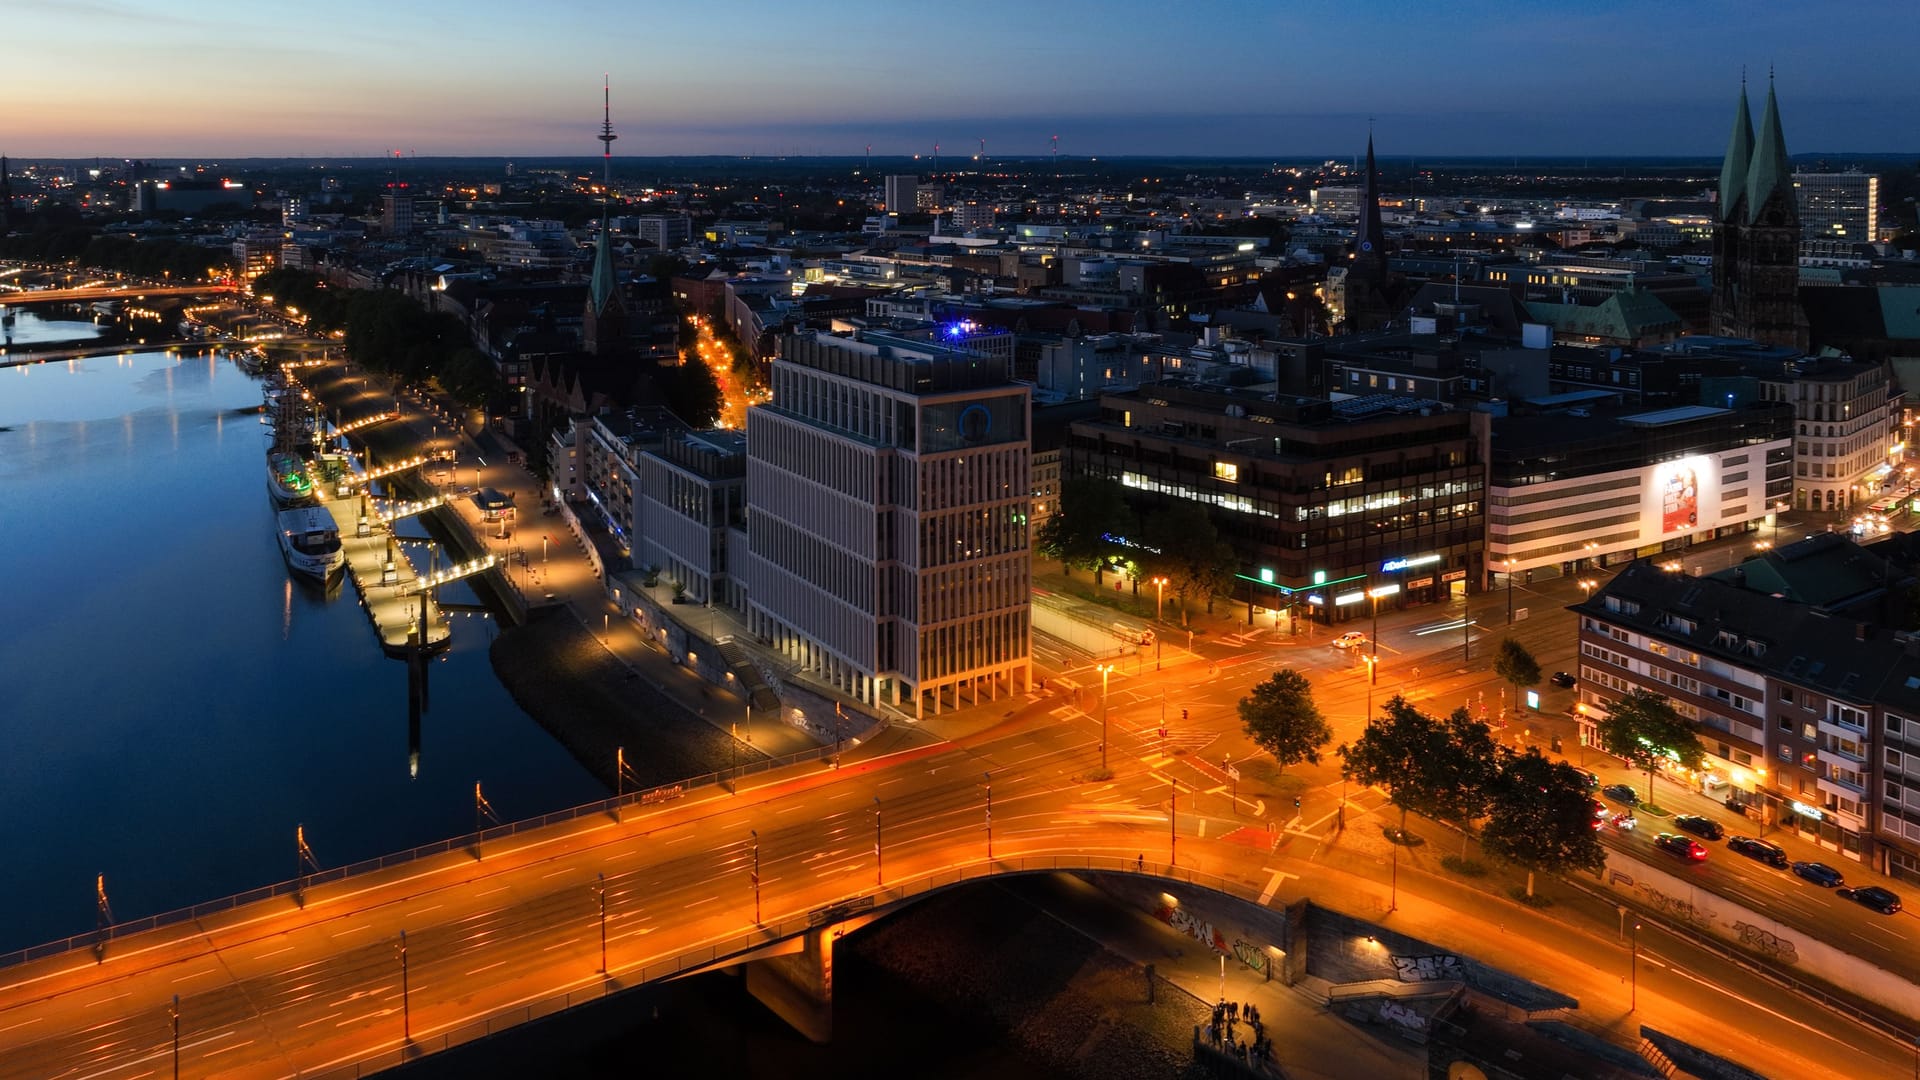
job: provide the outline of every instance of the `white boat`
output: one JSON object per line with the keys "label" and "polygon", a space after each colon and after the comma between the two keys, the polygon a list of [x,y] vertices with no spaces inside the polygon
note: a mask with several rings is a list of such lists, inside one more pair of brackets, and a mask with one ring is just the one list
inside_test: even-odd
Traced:
{"label": "white boat", "polygon": [[279,542],[289,569],[324,584],[331,584],[344,568],[346,559],[337,526],[330,512],[323,506],[284,509],[277,514]]}

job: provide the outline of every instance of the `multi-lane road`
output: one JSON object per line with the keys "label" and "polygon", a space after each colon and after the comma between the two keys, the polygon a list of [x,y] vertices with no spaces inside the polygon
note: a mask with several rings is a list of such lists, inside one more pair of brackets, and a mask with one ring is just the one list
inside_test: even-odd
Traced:
{"label": "multi-lane road", "polygon": [[[753,866],[758,851],[760,920],[771,927],[845,900],[966,866],[985,871],[990,822],[994,864],[1004,869],[1091,858],[1164,870],[1171,826],[1177,831],[1179,868],[1213,875],[1277,904],[1304,892],[1579,995],[1591,1017],[1629,1029],[1639,1020],[1738,1055],[1773,1076],[1815,1076],[1818,1062],[1839,1063],[1846,1075],[1877,1075],[1904,1050],[1830,1020],[1785,1031],[1775,1017],[1794,1003],[1768,1000],[1710,957],[1685,955],[1686,943],[1644,939],[1637,1013],[1628,1017],[1612,972],[1623,958],[1609,930],[1562,925],[1517,907],[1492,926],[1486,906],[1445,881],[1402,874],[1398,912],[1385,916],[1386,867],[1325,842],[1324,819],[1292,821],[1286,836],[1316,838],[1276,848],[1243,793],[1236,804],[1201,755],[1163,753],[1156,731],[1113,730],[1112,779],[1098,781],[1099,718],[1051,695],[1033,695],[1007,724],[950,743],[905,734],[833,769],[811,764],[768,775],[734,795],[716,787],[664,805],[629,808],[619,823],[602,813],[310,889],[299,907],[289,896],[110,942],[102,962],[87,949],[0,972],[0,1077],[172,1075],[174,995],[179,997],[181,1076],[288,1076],[395,1059],[407,1044],[429,1049],[487,1016],[505,1022],[637,981],[717,943],[738,943],[755,935]],[[602,874],[608,975],[600,973]],[[1198,662],[1162,677],[1203,677]],[[1179,782],[1177,814],[1169,821],[1168,796]]]}

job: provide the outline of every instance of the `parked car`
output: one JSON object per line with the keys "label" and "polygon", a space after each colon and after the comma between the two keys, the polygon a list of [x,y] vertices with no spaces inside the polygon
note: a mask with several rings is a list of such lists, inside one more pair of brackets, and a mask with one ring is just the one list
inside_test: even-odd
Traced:
{"label": "parked car", "polygon": [[1681,814],[1674,817],[1673,822],[1677,828],[1696,834],[1708,840],[1720,840],[1725,834],[1725,830],[1720,824],[1702,816],[1687,814]]}
{"label": "parked car", "polygon": [[1844,878],[1841,872],[1823,863],[1815,861],[1793,861],[1790,868],[1794,874],[1808,881],[1825,888],[1834,888],[1844,885]]}
{"label": "parked car", "polygon": [[1707,860],[1707,849],[1692,838],[1673,833],[1662,832],[1656,836],[1654,842],[1655,846],[1669,853],[1693,862],[1699,862]]}
{"label": "parked car", "polygon": [[1333,647],[1344,649],[1357,648],[1366,644],[1368,640],[1366,633],[1355,631],[1351,631],[1342,634],[1335,638],[1332,643]]}
{"label": "parked car", "polygon": [[1901,897],[1887,889],[1879,886],[1867,886],[1856,888],[1839,888],[1837,893],[1840,897],[1852,900],[1884,915],[1894,915],[1902,909]]}
{"label": "parked car", "polygon": [[1557,671],[1552,674],[1550,681],[1555,687],[1570,688],[1574,686],[1576,682],[1575,676],[1565,671]]}
{"label": "parked car", "polygon": [[1632,786],[1624,783],[1616,783],[1602,788],[1601,792],[1603,796],[1630,807],[1638,806],[1640,802],[1639,796]]}
{"label": "parked car", "polygon": [[1600,786],[1599,778],[1593,773],[1582,768],[1575,767],[1574,771],[1581,778],[1588,790],[1597,790]]}
{"label": "parked car", "polygon": [[1776,844],[1753,837],[1737,835],[1727,839],[1727,846],[1738,853],[1778,868],[1788,868],[1789,860],[1784,850]]}

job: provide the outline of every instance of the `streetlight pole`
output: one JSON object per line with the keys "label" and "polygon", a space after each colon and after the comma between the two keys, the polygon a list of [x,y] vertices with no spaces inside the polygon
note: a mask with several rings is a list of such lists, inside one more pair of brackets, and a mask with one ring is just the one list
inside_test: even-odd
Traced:
{"label": "streetlight pole", "polygon": [[992,817],[991,776],[990,772],[984,772],[983,776],[985,783],[985,824],[987,857],[990,862],[993,858],[992,841]]}
{"label": "streetlight pole", "polygon": [[604,872],[597,875],[598,883],[599,930],[601,959],[600,971],[603,975],[609,973],[607,958],[606,895],[606,886]]}
{"label": "streetlight pole", "polygon": [[1156,621],[1163,621],[1164,587],[1169,581],[1163,576],[1155,576],[1152,581],[1156,588]]}
{"label": "streetlight pole", "polygon": [[174,1080],[178,1080],[180,1071],[179,1062],[180,1040],[180,1001],[179,994],[174,994],[170,1010],[170,1015],[172,1031],[172,1063]]}
{"label": "streetlight pole", "polygon": [[1178,784],[1177,779],[1170,779],[1169,826],[1169,867],[1177,866],[1177,804]]}
{"label": "streetlight pole", "polygon": [[752,846],[752,883],[754,891],[755,917],[756,926],[763,925],[761,913],[760,874],[760,857],[757,830],[750,830],[750,834]]}
{"label": "streetlight pole", "polygon": [[1632,927],[1630,973],[1630,1012],[1637,1011],[1637,933],[1642,925],[1636,921]]}
{"label": "streetlight pole", "polygon": [[410,1026],[410,994],[408,957],[405,930],[400,930],[399,935],[399,953],[402,966],[403,1012],[403,1037],[405,1042],[411,1043]]}
{"label": "streetlight pole", "polygon": [[876,886],[884,886],[883,863],[882,828],[882,814],[881,799],[876,795],[873,800],[874,810],[875,837],[876,873]]}
{"label": "streetlight pole", "polygon": [[1506,561],[1507,622],[1510,626],[1514,620],[1513,597],[1513,559],[1509,557]]}
{"label": "streetlight pole", "polygon": [[1103,772],[1108,771],[1108,734],[1109,730],[1108,689],[1109,674],[1114,670],[1114,665],[1104,664],[1099,668],[1102,675],[1101,715],[1102,732],[1101,745],[1102,763],[1101,767]]}

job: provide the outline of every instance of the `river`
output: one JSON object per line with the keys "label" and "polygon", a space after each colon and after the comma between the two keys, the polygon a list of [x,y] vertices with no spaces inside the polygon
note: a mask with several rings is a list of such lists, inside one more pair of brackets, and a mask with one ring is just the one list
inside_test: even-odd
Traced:
{"label": "river", "polygon": [[[423,718],[417,776],[411,772],[405,666],[384,657],[349,583],[329,599],[289,579],[276,542],[265,484],[259,383],[224,358],[200,354],[137,353],[0,370],[0,546],[9,570],[0,602],[0,853],[9,887],[0,891],[0,953],[93,929],[95,875],[103,873],[113,916],[127,921],[293,877],[298,826],[322,866],[339,865],[472,830],[475,782],[503,817],[526,817],[604,797],[607,792],[512,701],[494,677],[486,651],[495,627],[485,615],[455,616],[452,649],[430,668],[430,708]],[[86,336],[90,325],[19,314],[14,346]]]}

